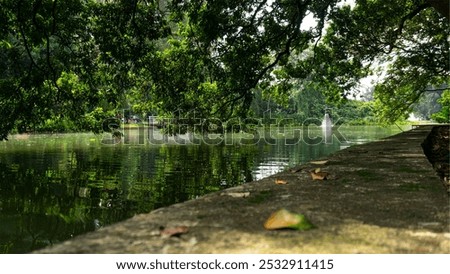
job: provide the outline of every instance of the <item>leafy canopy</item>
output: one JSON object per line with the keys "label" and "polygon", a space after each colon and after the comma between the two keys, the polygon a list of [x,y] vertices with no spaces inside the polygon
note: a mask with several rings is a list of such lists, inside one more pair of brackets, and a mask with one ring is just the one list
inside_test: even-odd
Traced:
{"label": "leafy canopy", "polygon": [[72,121],[79,130],[101,130],[101,121],[121,108],[134,107],[136,111],[172,116],[187,124],[196,124],[205,119],[225,120],[238,117],[247,117],[257,89],[282,97],[292,92],[293,88],[313,88],[324,92],[330,102],[340,101],[355,91],[361,78],[378,72],[382,78],[375,88],[375,100],[381,118],[386,121],[392,121],[409,112],[415,103],[427,90],[447,87],[449,74],[448,13],[439,1],[429,0],[357,0],[354,6],[346,5],[337,0],[189,0],[185,1],[117,0],[106,1],[94,0],[3,0],[0,9],[0,81],[0,139],[5,139],[11,130],[26,131],[38,127],[50,119],[64,119]]}

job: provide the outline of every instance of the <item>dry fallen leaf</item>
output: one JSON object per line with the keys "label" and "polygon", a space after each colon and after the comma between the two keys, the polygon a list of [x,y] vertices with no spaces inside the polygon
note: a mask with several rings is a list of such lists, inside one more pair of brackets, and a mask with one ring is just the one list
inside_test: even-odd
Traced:
{"label": "dry fallen leaf", "polygon": [[299,230],[307,230],[315,227],[311,223],[304,215],[300,214],[293,213],[285,209],[281,209],[271,214],[264,224],[264,229],[271,230],[287,228]]}
{"label": "dry fallen leaf", "polygon": [[329,160],[325,160],[321,161],[310,161],[311,164],[320,165],[324,165],[329,162],[327,161]]}
{"label": "dry fallen leaf", "polygon": [[291,173],[296,173],[302,170],[301,168],[293,168],[291,169],[290,170]]}
{"label": "dry fallen leaf", "polygon": [[275,179],[275,183],[279,185],[284,185],[289,183],[285,180],[279,179]]}
{"label": "dry fallen leaf", "polygon": [[320,168],[317,168],[317,169],[310,171],[310,174],[313,180],[326,180],[328,175],[328,173],[326,172],[321,171]]}
{"label": "dry fallen leaf", "polygon": [[189,229],[187,226],[177,226],[175,227],[165,228],[160,231],[160,235],[163,236],[169,237],[178,236],[188,233]]}
{"label": "dry fallen leaf", "polygon": [[251,193],[249,192],[227,192],[229,191],[225,192],[221,194],[222,196],[225,195],[235,198],[245,198],[249,196],[250,196]]}

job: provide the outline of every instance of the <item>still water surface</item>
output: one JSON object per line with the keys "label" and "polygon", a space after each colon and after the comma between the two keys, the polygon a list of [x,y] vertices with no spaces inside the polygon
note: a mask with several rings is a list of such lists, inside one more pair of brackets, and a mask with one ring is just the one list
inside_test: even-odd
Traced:
{"label": "still water surface", "polygon": [[322,157],[353,144],[368,142],[398,133],[401,129],[395,128],[365,127],[341,127],[340,131],[346,140],[334,138],[331,142],[312,145],[300,139],[296,142],[288,142],[279,134],[269,142],[262,140],[258,142],[224,142],[215,145],[207,144],[192,144],[188,145],[172,144],[157,145],[153,144],[142,144],[126,140],[128,144],[112,145],[102,144],[102,136],[90,134],[39,135],[11,136],[10,141],[0,142],[0,253],[26,253],[36,249],[63,241],[72,237],[130,217],[136,214],[147,212],[157,208],[192,199],[208,193],[272,175],[289,167]]}

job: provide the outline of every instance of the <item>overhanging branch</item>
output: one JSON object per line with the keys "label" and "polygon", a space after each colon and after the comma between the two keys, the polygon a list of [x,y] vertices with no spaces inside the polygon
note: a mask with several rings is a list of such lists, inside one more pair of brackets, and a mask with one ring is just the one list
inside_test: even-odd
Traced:
{"label": "overhanging branch", "polygon": [[450,0],[426,0],[426,2],[448,20],[450,20]]}
{"label": "overhanging branch", "polygon": [[389,53],[393,50],[395,42],[402,33],[405,25],[406,21],[411,20],[418,14],[422,11],[432,6],[428,3],[424,3],[419,5],[413,10],[401,18],[400,23],[399,21],[398,27],[394,32],[392,41],[390,41],[389,49]]}

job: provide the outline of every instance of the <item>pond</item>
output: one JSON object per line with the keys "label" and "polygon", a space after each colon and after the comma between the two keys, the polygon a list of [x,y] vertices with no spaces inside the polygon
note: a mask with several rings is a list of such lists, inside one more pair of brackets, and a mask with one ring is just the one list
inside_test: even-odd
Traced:
{"label": "pond", "polygon": [[77,134],[29,135],[12,135],[9,141],[0,142],[0,253],[24,253],[63,241],[75,236],[131,217],[136,214],[148,212],[154,209],[195,198],[205,194],[269,176],[285,169],[329,154],[351,145],[380,139],[400,132],[400,128],[364,127],[347,127],[339,127],[330,139],[323,139],[319,128],[299,128],[254,135],[214,136],[210,138],[164,139],[156,130],[127,130],[121,144],[114,144],[114,139],[108,139],[110,135]]}

